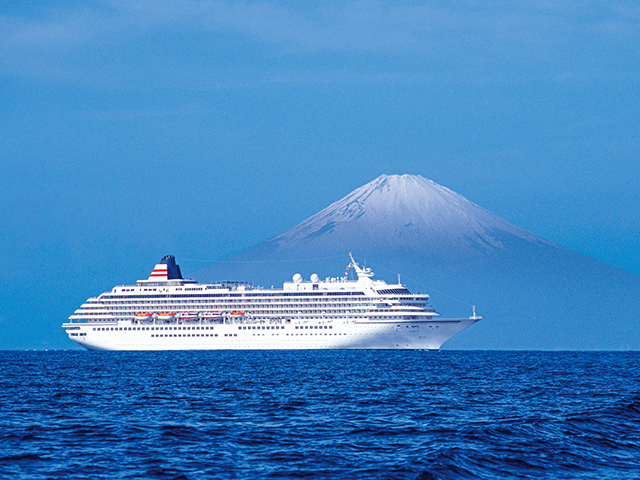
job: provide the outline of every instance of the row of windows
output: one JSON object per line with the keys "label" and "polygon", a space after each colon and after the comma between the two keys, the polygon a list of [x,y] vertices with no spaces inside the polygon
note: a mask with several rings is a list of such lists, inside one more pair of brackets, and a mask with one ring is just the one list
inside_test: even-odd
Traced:
{"label": "row of windows", "polygon": [[[218,337],[218,334],[209,333],[195,334],[166,334],[151,334],[150,336],[154,338],[165,337]],[[346,336],[351,334],[345,333],[294,333],[288,334],[287,332],[286,336]],[[69,336],[86,336],[86,333],[70,333]],[[224,337],[237,337],[237,334],[224,334]],[[253,333],[253,336],[263,336],[266,334],[257,333]],[[350,335],[370,335],[372,334],[353,333]],[[272,333],[272,336],[279,336],[279,333]],[[400,327],[396,328],[399,332]]]}
{"label": "row of windows", "polygon": [[381,289],[383,290],[378,290],[377,293],[383,295],[411,295],[410,291],[406,289]]}
{"label": "row of windows", "polygon": [[239,330],[246,330],[265,329],[283,329],[286,327],[282,326],[238,326]]}
{"label": "row of windows", "polygon": [[276,296],[280,297],[322,296],[365,296],[364,292],[359,291],[355,292],[344,292],[298,292],[276,293],[231,293],[209,294],[173,294],[151,295],[115,295],[107,294],[100,297],[102,299],[117,299],[140,298],[210,298],[231,297],[235,298],[242,297],[271,297]]}
{"label": "row of windows", "polygon": [[[149,335],[153,338],[168,337],[218,337],[218,334],[208,333],[206,334],[153,334]],[[344,336],[350,335],[346,333],[292,333],[285,336]],[[70,336],[86,336],[86,333],[70,333]],[[237,334],[224,334],[224,337],[237,337]],[[266,334],[254,333],[253,336],[263,336]],[[271,334],[274,335],[279,336],[279,334]],[[357,335],[363,335],[361,334],[354,334]]]}
{"label": "row of windows", "polygon": [[[169,326],[144,326],[140,327],[93,327],[93,331],[123,331],[132,330],[134,331],[147,330],[213,330],[214,326],[175,326],[177,327]],[[285,329],[285,326],[276,325],[276,326],[253,326],[238,326],[238,330],[265,330],[274,329],[276,330]],[[332,329],[334,326],[324,326],[295,326],[295,329]]]}
{"label": "row of windows", "polygon": [[[190,300],[186,301],[176,300],[142,300],[134,301],[130,300],[116,301],[110,300],[95,304],[84,304],[81,308],[88,310],[100,310],[107,306],[119,305],[142,306],[149,305],[170,306],[174,305],[180,308],[190,308],[195,309],[199,308],[222,309],[229,308],[233,309],[256,308],[271,308],[275,309],[292,308],[346,308],[351,307],[356,308],[380,308],[389,306],[375,302],[366,299],[357,299],[358,301],[337,298],[333,299],[326,298],[314,301],[306,299],[242,300],[220,300],[216,301],[206,300]],[[427,307],[426,302],[413,301],[404,301],[397,306],[404,307]]]}
{"label": "row of windows", "polygon": [[93,330],[96,331],[114,331],[141,330],[205,330],[214,329],[214,326],[198,326],[188,327],[184,326],[174,327],[166,327],[152,326],[150,327],[94,327]]}
{"label": "row of windows", "polygon": [[[156,334],[152,334],[151,337],[190,337],[218,337],[218,334]],[[237,337],[237,334],[224,334],[225,337],[233,337],[231,336]]]}
{"label": "row of windows", "polygon": [[[338,297],[332,298],[327,297],[318,299],[302,298],[293,299],[289,298],[284,298],[266,299],[262,298],[246,299],[231,299],[227,298],[219,299],[203,299],[197,298],[176,300],[172,297],[161,299],[154,299],[147,297],[140,299],[133,299],[126,297],[123,299],[114,300],[110,298],[106,299],[102,299],[98,302],[88,302],[87,308],[91,306],[97,307],[103,304],[132,304],[153,303],[194,304],[249,304],[253,305],[258,304],[281,305],[279,304],[297,305],[301,304],[316,305],[328,303],[333,304],[341,304],[339,302],[348,302],[343,304],[363,305],[374,306],[379,305],[379,299],[363,298],[342,298]],[[385,300],[403,300],[404,304],[414,299],[401,299],[391,298]]]}
{"label": "row of windows", "polygon": [[[218,334],[171,334],[153,334],[150,336],[155,338],[162,337],[218,337]],[[291,334],[291,336],[314,335],[325,335],[323,336],[331,335],[339,336],[342,335],[348,335],[345,333],[319,333],[301,334],[295,333],[297,334]],[[237,337],[237,334],[224,334],[224,337]],[[255,336],[262,336],[265,334],[252,334]],[[290,336],[287,333],[286,336]]]}
{"label": "row of windows", "polygon": [[334,327],[332,326],[296,326],[295,329],[310,329],[308,328],[315,329],[331,329]]}
{"label": "row of windows", "polygon": [[[142,327],[94,327],[92,331],[126,331],[131,330],[135,331],[146,330],[213,330],[214,326],[150,326]],[[270,329],[284,329],[284,326],[239,326],[238,328],[241,330]]]}

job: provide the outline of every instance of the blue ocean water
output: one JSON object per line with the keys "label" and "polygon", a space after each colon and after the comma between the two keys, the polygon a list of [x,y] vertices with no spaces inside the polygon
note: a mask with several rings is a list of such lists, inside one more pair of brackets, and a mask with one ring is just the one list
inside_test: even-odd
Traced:
{"label": "blue ocean water", "polygon": [[15,479],[193,479],[316,478],[412,479],[506,478],[640,478],[640,353],[351,351],[152,352],[67,352],[0,352],[0,477]]}

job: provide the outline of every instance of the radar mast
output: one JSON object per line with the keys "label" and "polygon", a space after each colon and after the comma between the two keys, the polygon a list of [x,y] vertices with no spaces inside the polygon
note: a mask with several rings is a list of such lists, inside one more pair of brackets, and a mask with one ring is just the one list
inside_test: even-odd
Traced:
{"label": "radar mast", "polygon": [[374,272],[372,272],[371,268],[365,268],[363,269],[359,267],[359,266],[354,259],[350,251],[349,255],[351,260],[351,262],[348,267],[353,267],[355,270],[357,274],[359,280],[362,278],[369,278],[375,275]]}

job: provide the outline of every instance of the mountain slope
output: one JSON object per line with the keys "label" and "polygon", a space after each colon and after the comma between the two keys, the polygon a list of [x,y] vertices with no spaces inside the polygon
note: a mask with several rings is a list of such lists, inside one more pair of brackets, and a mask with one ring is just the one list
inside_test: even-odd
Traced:
{"label": "mountain slope", "polygon": [[473,303],[485,319],[445,344],[450,348],[533,349],[640,349],[640,336],[635,318],[639,309],[640,277],[565,249],[514,225],[478,206],[452,191],[420,176],[383,175],[278,236],[195,273],[193,277],[202,281],[221,279],[249,280],[262,286],[278,285],[297,272],[308,278],[314,272],[322,277],[342,275],[350,252],[373,268],[379,277],[394,281],[398,272],[409,289],[430,293],[434,305],[444,317],[470,315]]}

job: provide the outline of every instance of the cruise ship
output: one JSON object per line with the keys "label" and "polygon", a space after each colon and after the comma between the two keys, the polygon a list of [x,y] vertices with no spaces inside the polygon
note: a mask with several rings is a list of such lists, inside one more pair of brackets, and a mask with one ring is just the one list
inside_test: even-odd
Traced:
{"label": "cruise ship", "polygon": [[[412,293],[398,281],[396,285],[373,279],[371,268],[360,268],[351,255],[345,276],[322,279],[315,273],[307,281],[298,273],[280,289],[265,289],[243,282],[218,282],[203,284],[183,278],[173,255],[166,256],[155,266],[148,279],[137,281],[135,285],[117,286],[110,291],[89,299],[62,325],[73,342],[90,350],[182,350],[315,349],[413,349],[438,350],[445,341],[482,318],[473,314],[470,318],[442,319],[428,301],[429,295]],[[351,280],[347,274],[350,268],[355,274]]]}

